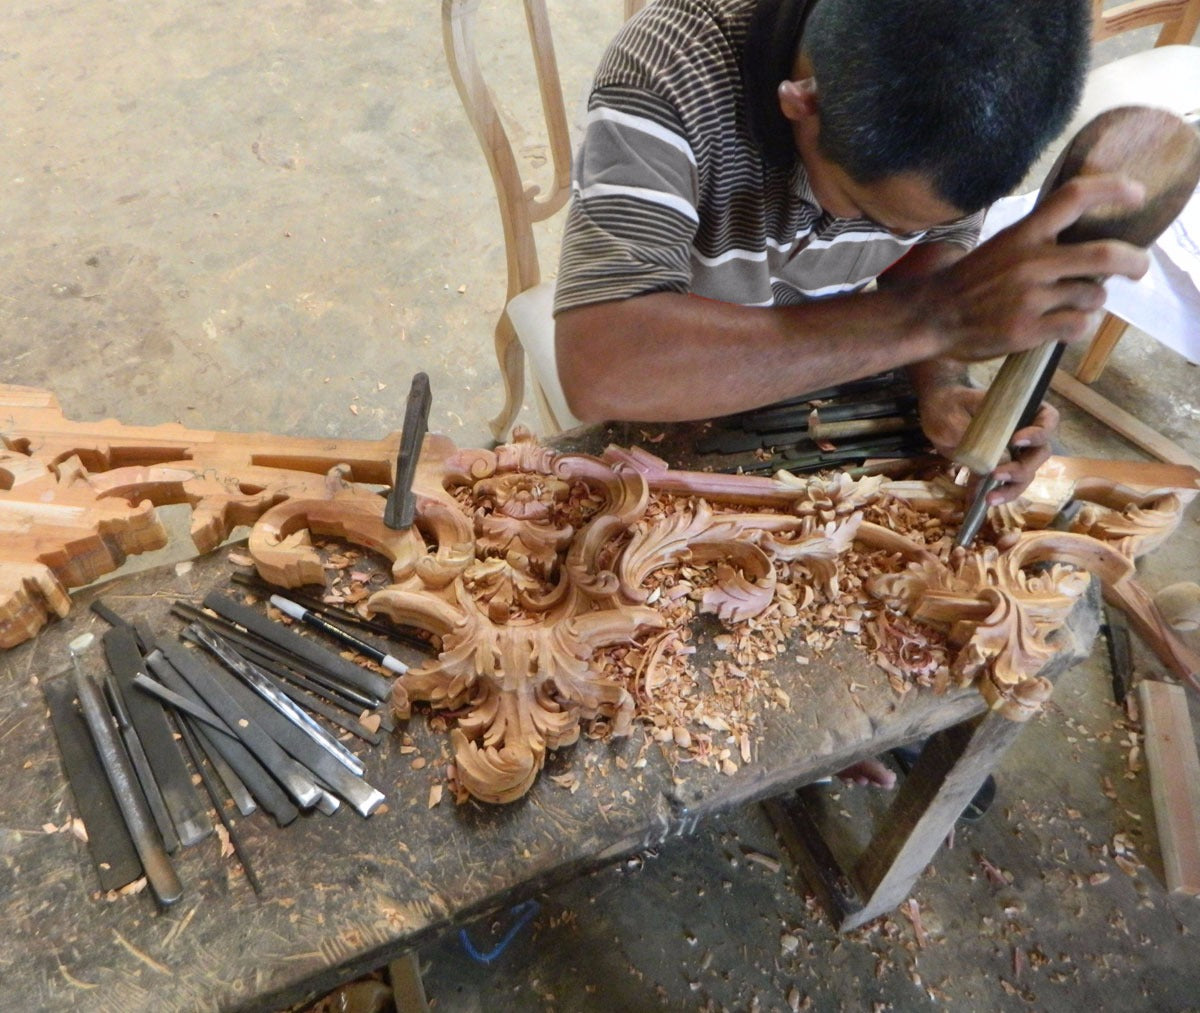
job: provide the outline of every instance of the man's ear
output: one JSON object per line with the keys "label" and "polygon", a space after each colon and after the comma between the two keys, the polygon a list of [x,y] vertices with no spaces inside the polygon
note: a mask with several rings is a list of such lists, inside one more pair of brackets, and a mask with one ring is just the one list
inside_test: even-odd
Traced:
{"label": "man's ear", "polygon": [[795,80],[785,80],[778,86],[778,99],[782,113],[791,122],[798,124],[809,118],[817,116],[819,104],[816,79],[812,77]]}

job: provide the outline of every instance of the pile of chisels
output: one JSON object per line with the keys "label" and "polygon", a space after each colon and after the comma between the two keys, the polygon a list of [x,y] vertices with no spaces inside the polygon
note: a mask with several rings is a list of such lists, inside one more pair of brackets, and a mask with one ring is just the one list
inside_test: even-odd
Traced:
{"label": "pile of chisels", "polygon": [[[393,725],[386,705],[392,680],[220,591],[212,591],[201,604],[177,601],[171,611],[187,624],[179,637],[157,636],[97,601],[92,607],[112,625],[102,636],[103,667],[91,633],[71,641],[71,677],[46,681],[44,690],[65,766],[103,891],[119,890],[143,875],[161,906],[173,905],[184,892],[170,856],[213,833],[210,806],[224,825],[234,851],[255,893],[261,891],[239,832],[238,818],[261,808],[283,827],[310,809],[330,816],[345,804],[367,818],[384,802],[384,795],[366,780],[364,762],[342,741],[353,736],[373,746]],[[278,609],[397,674],[406,668],[380,642],[381,634],[427,650],[428,643],[361,619],[355,614],[291,592],[290,598],[271,596]],[[276,590],[246,575],[234,578],[259,593]],[[209,797],[205,799],[193,782],[189,761]]]}
{"label": "pile of chisels", "polygon": [[895,371],[806,394],[801,397],[715,420],[712,430],[698,441],[697,450],[702,454],[726,455],[728,459],[718,464],[719,470],[755,473],[785,470],[796,473],[854,466],[870,459],[912,459],[933,452],[921,429],[915,393],[906,377]]}

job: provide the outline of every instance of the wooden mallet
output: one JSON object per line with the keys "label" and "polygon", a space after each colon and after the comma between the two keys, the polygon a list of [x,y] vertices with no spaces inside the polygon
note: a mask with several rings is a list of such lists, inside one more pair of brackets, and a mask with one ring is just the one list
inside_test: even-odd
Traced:
{"label": "wooden mallet", "polygon": [[[1058,235],[1058,242],[1067,244],[1115,238],[1143,248],[1149,247],[1180,213],[1200,183],[1200,135],[1194,126],[1164,110],[1133,106],[1111,109],[1094,118],[1077,133],[1053,167],[1039,193],[1038,204],[1072,177],[1116,174],[1144,184],[1146,201],[1137,209],[1109,206],[1096,207]],[[987,512],[986,496],[1000,484],[991,476],[1016,431],[1029,425],[1035,417],[1065,346],[1053,342],[1006,357],[954,455],[954,461],[983,477],[955,541],[962,547],[971,544]]]}

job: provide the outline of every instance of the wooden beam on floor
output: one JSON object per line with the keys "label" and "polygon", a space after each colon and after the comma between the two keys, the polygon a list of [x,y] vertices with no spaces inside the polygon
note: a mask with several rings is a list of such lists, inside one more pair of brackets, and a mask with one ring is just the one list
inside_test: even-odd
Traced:
{"label": "wooden beam on floor", "polygon": [[1069,374],[1059,370],[1052,376],[1051,389],[1103,423],[1131,443],[1152,456],[1164,461],[1200,469],[1200,460],[1138,419]]}
{"label": "wooden beam on floor", "polygon": [[1179,685],[1144,679],[1138,686],[1153,804],[1167,887],[1170,893],[1200,897],[1200,764],[1185,691]]}

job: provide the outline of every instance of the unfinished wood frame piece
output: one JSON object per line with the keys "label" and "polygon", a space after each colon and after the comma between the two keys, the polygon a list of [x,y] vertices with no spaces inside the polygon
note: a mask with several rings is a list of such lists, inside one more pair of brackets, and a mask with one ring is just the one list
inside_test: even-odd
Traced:
{"label": "unfinished wood frame piece", "polygon": [[320,440],[194,430],[171,424],[149,427],[127,426],[113,420],[92,423],[67,420],[53,394],[35,389],[0,385],[0,648],[11,647],[33,636],[52,616],[65,617],[70,607],[68,589],[85,585],[119,567],[128,555],[163,547],[168,537],[154,507],[185,503],[191,506],[191,536],[198,553],[212,551],[239,525],[252,524],[275,504],[294,498],[366,500],[371,497],[367,485],[389,486],[399,435],[377,441]]}
{"label": "unfinished wood frame piece", "polygon": [[[396,680],[394,706],[404,716],[417,701],[458,714],[453,736],[460,790],[491,802],[511,801],[527,792],[550,750],[576,741],[582,724],[603,718],[617,735],[631,729],[637,688],[605,659],[611,648],[667,631],[667,603],[685,599],[736,627],[786,602],[798,629],[805,609],[844,607],[848,623],[897,688],[975,684],[998,715],[1020,721],[1038,712],[1050,689],[1037,673],[1055,652],[1054,632],[1095,575],[1183,679],[1195,680],[1200,661],[1175,636],[1133,578],[1133,559],[1163,542],[1199,486],[1195,469],[1054,458],[1019,504],[992,512],[990,530],[973,552],[952,551],[950,533],[963,505],[963,491],[946,481],[749,476],[677,471],[643,450],[610,448],[601,456],[556,453],[525,434],[494,450],[459,449],[442,436],[427,437],[414,484],[417,522],[404,533],[386,528],[378,487],[388,485],[397,441],[324,441],[66,421],[50,395],[18,388],[0,388],[4,414],[0,460],[0,644],[17,644],[70,605],[65,591],[115,567],[124,555],[162,542],[154,504],[190,502],[197,549],[210,550],[238,523],[253,524],[248,544],[262,577],[286,587],[324,578],[310,535],[328,534],[372,548],[391,561],[391,585],[369,598],[369,610],[438,635],[440,656]],[[655,666],[685,663],[687,631],[660,639],[637,678],[643,687],[661,677]],[[1071,496],[1086,503],[1066,532],[1046,527]],[[847,600],[851,566],[870,574]]]}

